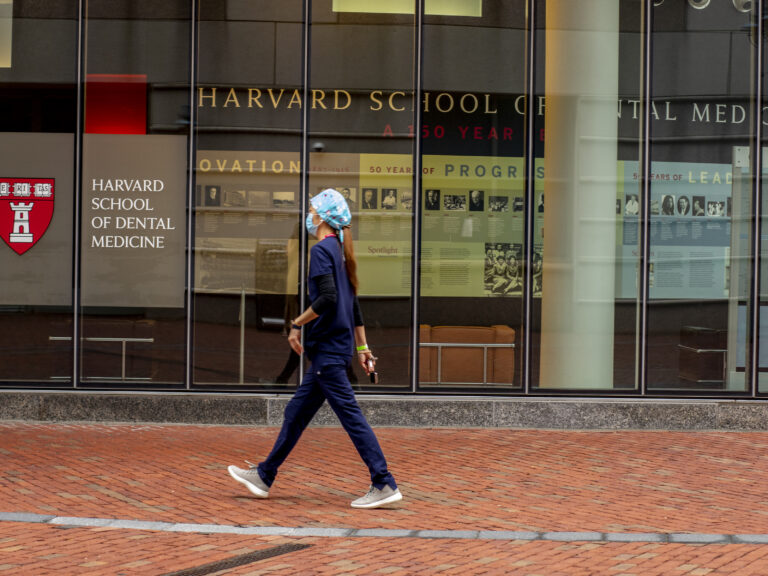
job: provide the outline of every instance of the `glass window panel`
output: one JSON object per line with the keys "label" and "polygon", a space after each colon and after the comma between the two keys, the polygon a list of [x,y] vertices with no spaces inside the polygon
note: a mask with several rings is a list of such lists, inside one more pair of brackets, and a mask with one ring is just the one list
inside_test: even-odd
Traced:
{"label": "glass window panel", "polygon": [[[762,203],[760,215],[760,227],[761,231],[760,246],[760,289],[758,301],[759,308],[758,331],[759,336],[758,341],[759,348],[757,361],[758,371],[758,392],[763,394],[768,392],[768,305],[768,251],[768,239],[766,235],[768,231],[768,169],[768,138],[766,130],[768,123],[768,77],[763,73],[763,100],[761,108],[761,116],[763,128],[762,157]],[[753,44],[757,46],[757,22],[754,11],[750,26],[750,39]],[[764,27],[763,31],[764,37],[763,59],[764,67],[768,53],[768,43],[765,38],[768,32]],[[746,335],[746,342],[751,342],[749,330],[744,330],[739,337],[741,343],[745,340],[743,336]],[[734,162],[734,180],[739,173],[744,173],[743,165],[737,166]]]}
{"label": "glass window panel", "polygon": [[[413,15],[400,15],[333,12],[331,0],[313,2],[310,54],[311,69],[308,137],[311,149],[308,188],[310,196],[327,187],[337,188],[349,196],[353,216],[352,233],[358,267],[359,297],[369,344],[378,359],[379,388],[390,389],[409,387],[411,306],[413,190],[414,20]],[[351,378],[353,385],[365,389],[374,387],[356,364]]]}
{"label": "glass window panel", "polygon": [[96,0],[87,3],[84,78],[85,85],[81,255],[82,353],[81,382],[133,387],[182,384],[185,371],[186,216],[188,167],[190,46],[190,3],[180,0],[162,3]]}
{"label": "glass window panel", "polygon": [[654,8],[652,40],[652,92],[650,234],[648,337],[648,389],[657,391],[740,392],[747,390],[745,378],[747,300],[751,273],[748,257],[752,207],[749,153],[753,92],[750,72],[755,51],[750,32],[751,14],[740,10],[731,2],[706,2],[664,2]]}
{"label": "glass window panel", "polygon": [[283,2],[205,2],[200,3],[198,75],[195,91],[198,119],[197,127],[196,191],[194,211],[194,273],[193,382],[196,386],[239,387],[263,387],[297,382],[299,358],[289,350],[286,339],[288,322],[298,314],[299,229],[301,169],[300,155],[303,100],[302,71],[302,1]]}
{"label": "glass window panel", "polygon": [[[638,318],[638,213],[640,196],[639,179],[639,106],[641,94],[642,1],[630,0],[577,3],[566,0],[536,2],[537,31],[540,38],[536,46],[537,100],[532,110],[536,115],[537,140],[543,140],[543,158],[536,161],[536,174],[531,209],[533,213],[533,290],[531,382],[534,388],[550,391],[623,391],[637,389],[636,351]],[[546,134],[542,121],[546,114]]]}
{"label": "glass window panel", "polygon": [[422,139],[421,268],[419,388],[495,392],[521,387],[524,260],[525,131],[526,5],[520,0],[484,3],[483,18],[427,17],[424,29],[424,82]]}
{"label": "glass window panel", "polygon": [[72,273],[75,148],[77,108],[77,31],[78,1],[63,1],[42,3],[25,0],[0,1],[0,169],[0,237],[0,267],[3,271],[0,282],[0,383],[28,383],[36,385],[71,385],[73,369],[73,344]]}

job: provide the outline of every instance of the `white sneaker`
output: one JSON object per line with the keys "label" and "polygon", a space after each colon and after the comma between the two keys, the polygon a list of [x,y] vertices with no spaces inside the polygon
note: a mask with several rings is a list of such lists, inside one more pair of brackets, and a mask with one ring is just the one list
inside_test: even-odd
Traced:
{"label": "white sneaker", "polygon": [[380,507],[380,506],[402,500],[402,495],[399,489],[393,489],[386,484],[382,489],[375,488],[372,484],[366,495],[353,501],[350,505],[354,508],[362,508],[367,509]]}
{"label": "white sneaker", "polygon": [[251,493],[260,498],[267,498],[269,494],[269,486],[261,479],[256,466],[251,465],[249,469],[245,470],[233,465],[229,465],[228,471],[232,478],[238,482],[246,486]]}

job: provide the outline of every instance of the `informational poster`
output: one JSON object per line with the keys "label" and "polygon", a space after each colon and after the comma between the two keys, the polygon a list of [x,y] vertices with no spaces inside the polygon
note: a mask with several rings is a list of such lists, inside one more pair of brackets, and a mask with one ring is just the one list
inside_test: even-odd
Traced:
{"label": "informational poster", "polygon": [[424,156],[422,239],[422,296],[476,297],[481,296],[519,296],[522,292],[522,273],[524,225],[524,166],[521,158],[444,156]]}
{"label": "informational poster", "polygon": [[[424,155],[422,160],[421,235],[421,294],[428,297],[522,297],[523,284],[524,240],[525,220],[524,159],[520,157]],[[198,291],[294,294],[297,283],[301,169],[298,154],[267,152],[199,151],[197,175],[195,284]],[[728,295],[732,200],[731,166],[727,164],[655,162],[652,170],[650,298],[722,298]],[[411,154],[343,154],[321,153],[310,155],[310,197],[328,186],[342,191],[350,205],[362,295],[402,297],[410,295],[412,267],[412,229],[415,210]],[[617,298],[636,299],[640,208],[638,163],[617,161],[616,220]],[[532,294],[541,298],[545,232],[544,159],[537,159],[534,168]]]}
{"label": "informational poster", "polygon": [[[716,299],[728,297],[729,279],[732,205],[731,201],[732,183],[731,164],[653,162],[651,178],[651,204],[649,294],[652,299]],[[639,197],[637,182],[640,177],[638,162],[624,162],[623,167],[623,199],[620,192],[617,201],[617,211],[623,215],[621,230],[621,274],[617,298],[634,298],[637,293],[637,278]]]}
{"label": "informational poster", "polygon": [[227,151],[198,150],[195,203],[195,228],[194,287],[197,292],[240,294],[295,294],[297,290],[298,251],[300,200],[299,194],[301,173],[299,153],[280,152]]}
{"label": "informational poster", "polygon": [[383,155],[361,154],[359,159],[360,189],[361,195],[358,214],[356,252],[362,295],[395,296],[409,296],[411,289],[413,194],[412,156],[408,155]]}
{"label": "informational poster", "polygon": [[[298,155],[282,152],[198,151],[195,247],[195,290],[208,292],[289,294],[296,293],[298,260],[300,167]],[[440,155],[424,155],[422,169],[421,283],[424,296],[489,297],[518,297],[522,296],[524,217],[523,159],[518,157],[475,157]],[[355,245],[362,296],[408,297],[411,290],[412,260],[412,229],[415,210],[411,154],[347,154],[319,153],[310,155],[310,197],[328,187],[334,187],[346,197],[353,215],[352,235]],[[543,162],[536,164],[536,190],[534,296],[541,296],[541,253],[543,238]]]}
{"label": "informational poster", "polygon": [[82,198],[83,210],[82,241],[82,305],[87,306],[162,307],[184,307],[185,282],[187,138],[183,136],[167,135],[121,135],[85,134],[84,142]]}
{"label": "informational poster", "polygon": [[0,305],[72,306],[73,196],[74,134],[22,133],[0,133],[0,200],[0,268],[4,271],[0,276]]}

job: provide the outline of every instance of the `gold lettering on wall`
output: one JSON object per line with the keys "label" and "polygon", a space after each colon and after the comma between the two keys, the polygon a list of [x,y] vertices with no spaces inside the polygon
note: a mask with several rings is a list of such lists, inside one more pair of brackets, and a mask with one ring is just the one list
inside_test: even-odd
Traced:
{"label": "gold lettering on wall", "polygon": [[220,173],[272,173],[279,174],[284,173],[297,174],[301,173],[299,160],[290,160],[286,162],[278,159],[271,160],[259,159],[246,159],[214,158],[201,157],[198,161],[198,171],[202,173],[207,173],[211,172]]}
{"label": "gold lettering on wall", "polygon": [[[242,108],[242,98],[247,104],[247,108],[257,109],[271,108],[272,110],[302,108],[303,104],[303,92],[298,89],[273,88],[263,89],[254,87],[244,88],[202,87],[198,87],[198,108]],[[343,89],[326,90],[312,89],[309,95],[311,108],[317,110],[332,110],[337,111],[350,109],[355,99],[367,98],[369,111],[409,112],[413,110],[413,94],[405,91],[397,90],[391,91],[375,90],[360,94],[353,94]],[[422,103],[424,112],[429,112],[432,107],[445,114],[458,110],[466,114],[498,114],[491,94],[476,94],[472,93],[458,94],[443,92],[433,94],[425,91]],[[221,96],[221,92],[226,92],[226,96]]]}
{"label": "gold lettering on wall", "polygon": [[[198,86],[198,108],[239,109],[245,107],[249,109],[284,110],[302,109],[304,94],[301,89],[244,87]],[[353,92],[343,89],[311,89],[307,96],[309,105],[313,110],[340,111],[351,109],[353,105],[362,106],[373,112],[413,113],[414,93],[401,90],[376,90]],[[650,102],[652,120],[660,122],[676,122],[680,119],[693,124],[718,124],[737,125],[744,124],[749,116],[747,103],[725,102],[714,99],[680,103],[669,100],[659,100]],[[433,92],[425,91],[422,95],[421,107],[423,112],[432,114],[493,115],[499,115],[499,96],[489,93]],[[523,117],[527,110],[539,117],[545,116],[546,98],[540,95],[528,107],[525,96],[508,94],[508,100],[502,99],[510,108],[512,113]],[[638,119],[642,110],[640,100],[619,98],[617,109],[618,118]],[[768,126],[768,105],[762,108],[763,125]]]}
{"label": "gold lettering on wall", "polygon": [[214,87],[209,89],[211,93],[207,96],[205,93],[206,88],[200,86],[199,91],[199,102],[198,107],[204,107],[204,102],[206,98],[211,100],[210,106],[214,108],[216,107],[216,88]]}
{"label": "gold lettering on wall", "polygon": [[369,107],[371,111],[380,111],[383,107],[383,102],[379,99],[383,94],[381,90],[377,90],[370,93],[370,99],[374,104]]}
{"label": "gold lettering on wall", "polygon": [[294,104],[298,106],[300,110],[302,105],[301,98],[301,96],[298,90],[294,90],[293,95],[287,107],[290,109],[294,106]]}
{"label": "gold lettering on wall", "polygon": [[320,90],[312,89],[312,109],[316,109],[318,105],[323,109],[327,109],[323,101],[325,97],[324,91]]}
{"label": "gold lettering on wall", "polygon": [[[334,110],[344,110],[350,107],[352,100],[351,95],[345,90],[334,90]],[[345,106],[339,106],[339,95],[344,95],[347,102]]]}
{"label": "gold lettering on wall", "polygon": [[238,99],[234,88],[231,88],[225,101],[223,107],[226,108],[233,102],[238,109],[240,104]]}
{"label": "gold lettering on wall", "polygon": [[261,95],[261,90],[257,88],[248,88],[248,107],[252,108],[254,103],[260,108],[264,108],[260,101]]}

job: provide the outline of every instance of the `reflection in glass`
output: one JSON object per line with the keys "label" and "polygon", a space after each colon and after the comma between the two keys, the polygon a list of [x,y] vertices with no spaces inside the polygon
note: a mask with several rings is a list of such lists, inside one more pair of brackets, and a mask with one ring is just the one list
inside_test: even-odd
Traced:
{"label": "reflection in glass", "polygon": [[653,390],[746,391],[745,377],[750,260],[748,256],[752,209],[749,142],[752,95],[750,73],[754,47],[750,41],[750,15],[734,8],[730,2],[680,8],[669,2],[654,8],[653,18],[651,163],[648,341],[648,388]]}
{"label": "reflection in glass", "polygon": [[[768,148],[766,135],[763,131],[763,141],[760,146],[762,157],[762,204],[760,208],[760,225],[761,235],[759,248],[760,252],[760,268],[759,272],[760,290],[756,298],[759,314],[757,321],[758,341],[758,351],[755,363],[757,367],[757,392],[765,394],[768,390],[768,239],[765,234],[768,229],[768,184]],[[762,109],[764,114],[768,104],[766,96],[768,85],[768,78],[763,74],[763,100]],[[734,178],[744,169],[734,165]],[[768,53],[768,46],[765,46],[763,56],[763,63]],[[745,338],[740,338],[741,343]],[[757,39],[753,38],[753,43]]]}
{"label": "reflection in glass", "polygon": [[190,4],[181,0],[137,7],[131,1],[89,1],[85,14],[84,113],[81,260],[82,349],[81,377],[83,383],[108,383],[118,386],[178,386],[184,382],[185,364],[186,211],[188,184]]}
{"label": "reflection in glass", "polygon": [[[77,32],[78,2],[36,3],[16,1],[14,14],[14,1],[0,1],[0,164],[0,220],[3,224],[0,234],[0,322],[0,381],[9,384],[28,382],[38,385],[72,385],[73,367],[73,275],[74,185],[77,106]],[[55,42],[40,40],[54,38]]]}
{"label": "reflection in glass", "polygon": [[[314,99],[308,115],[308,139],[312,144],[309,159],[308,193],[310,197],[330,186],[348,196],[352,213],[352,232],[358,266],[359,298],[369,344],[378,360],[379,386],[388,389],[409,387],[410,377],[412,227],[414,206],[413,165],[414,15],[365,14],[349,13],[340,18],[332,11],[330,2],[313,2],[310,79]],[[350,375],[353,386],[370,389],[372,385],[358,365]]]}
{"label": "reflection in glass", "polygon": [[[297,381],[299,361],[291,352],[285,338],[292,319],[298,314],[299,215],[301,208],[300,187],[301,177],[300,136],[302,100],[300,51],[293,49],[301,43],[302,2],[283,2],[266,11],[247,3],[226,6],[206,1],[200,4],[198,84],[195,88],[198,118],[195,176],[193,286],[193,384],[197,386],[246,386],[285,385]],[[219,50],[227,45],[226,55]]]}
{"label": "reflection in glass", "polygon": [[[195,206],[195,346],[196,384],[248,384],[277,381],[287,384],[299,363],[292,360],[286,367],[281,362],[288,359],[290,351],[285,342],[286,324],[297,315],[299,230],[298,215],[299,154],[290,152],[214,150],[198,148],[197,187],[201,195]],[[241,171],[238,167],[249,163],[264,162],[266,172]],[[207,141],[203,132],[199,140],[202,146]],[[201,118],[201,131],[206,130]]]}
{"label": "reflection in glass", "polygon": [[639,117],[623,111],[624,102],[639,102],[642,35],[640,2],[607,0],[587,4],[553,0],[536,3],[538,25],[544,26],[544,57],[538,59],[539,81],[536,91],[546,115],[546,137],[543,163],[537,164],[534,191],[532,276],[534,300],[532,327],[532,384],[544,390],[636,389],[637,271],[638,251],[637,216],[639,205],[638,157]]}
{"label": "reflection in glass", "polygon": [[421,267],[419,386],[424,389],[502,390],[521,386],[520,373],[524,245],[524,168],[525,122],[520,103],[525,91],[525,54],[526,22],[523,2],[506,1],[486,4],[483,16],[472,20],[427,17],[424,32],[424,89],[422,138]]}

